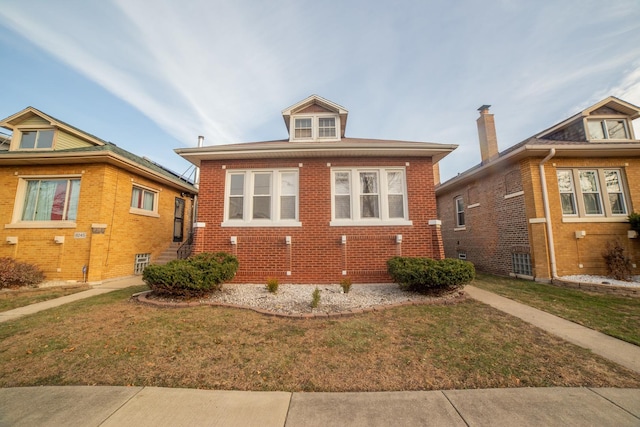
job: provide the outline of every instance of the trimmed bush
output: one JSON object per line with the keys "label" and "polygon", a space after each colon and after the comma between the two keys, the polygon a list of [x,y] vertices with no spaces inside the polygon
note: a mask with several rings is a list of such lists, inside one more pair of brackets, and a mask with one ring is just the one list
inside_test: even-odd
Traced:
{"label": "trimmed bush", "polygon": [[268,278],[266,284],[266,289],[271,293],[277,293],[278,288],[279,286],[279,282],[277,278]]}
{"label": "trimmed bush", "polygon": [[8,257],[0,257],[0,289],[5,288],[14,288],[28,286],[34,286],[46,279],[44,273],[37,267],[31,264],[17,261],[15,259]]}
{"label": "trimmed bush", "polygon": [[199,297],[221,289],[224,282],[230,280],[234,277],[238,267],[237,257],[223,252],[217,253],[202,253],[184,260],[175,260],[163,265],[148,265],[143,272],[143,279],[152,290],[158,294],[184,298]]}
{"label": "trimmed bush", "polygon": [[351,278],[343,278],[340,283],[341,288],[342,287],[344,294],[349,293],[350,290],[352,285],[352,281]]}
{"label": "trimmed bush", "polygon": [[393,257],[387,261],[388,272],[395,282],[399,284],[401,288],[408,290],[422,293],[448,291],[458,289],[471,282],[475,277],[475,270],[473,264],[466,261],[455,259],[450,259],[436,260],[424,257]]}

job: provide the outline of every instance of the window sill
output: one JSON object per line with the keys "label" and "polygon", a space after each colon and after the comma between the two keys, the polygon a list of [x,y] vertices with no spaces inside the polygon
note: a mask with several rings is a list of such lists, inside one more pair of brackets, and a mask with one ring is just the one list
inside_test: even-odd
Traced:
{"label": "window sill", "polygon": [[76,228],[77,226],[76,222],[68,221],[32,221],[30,222],[23,222],[7,224],[5,225],[5,229],[48,229],[71,228]]}
{"label": "window sill", "polygon": [[226,221],[221,223],[221,227],[260,227],[302,227],[302,223],[298,221]]}
{"label": "window sill", "polygon": [[158,218],[161,216],[156,212],[154,212],[141,209],[134,208],[130,208],[130,209],[129,213],[137,215],[152,217]]}
{"label": "window sill", "polygon": [[343,220],[334,220],[330,222],[330,226],[342,227],[353,226],[412,226],[414,222],[407,220],[385,220],[387,221],[379,220],[372,221],[356,220],[351,220],[347,221]]}
{"label": "window sill", "polygon": [[456,227],[454,228],[454,232],[462,231],[466,231],[466,226],[461,226],[463,227]]}
{"label": "window sill", "polygon": [[614,217],[563,217],[562,220],[563,223],[621,223],[628,222],[628,217],[626,216]]}

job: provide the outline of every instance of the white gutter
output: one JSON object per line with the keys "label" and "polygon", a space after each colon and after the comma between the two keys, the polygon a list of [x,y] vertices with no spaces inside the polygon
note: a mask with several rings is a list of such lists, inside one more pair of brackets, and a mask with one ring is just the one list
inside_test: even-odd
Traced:
{"label": "white gutter", "polygon": [[548,155],[540,162],[539,167],[540,176],[542,191],[545,220],[549,250],[549,258],[551,266],[551,273],[553,279],[557,278],[557,271],[555,254],[553,234],[549,205],[547,187],[544,166],[545,163],[555,156],[556,152],[556,148],[551,148]]}

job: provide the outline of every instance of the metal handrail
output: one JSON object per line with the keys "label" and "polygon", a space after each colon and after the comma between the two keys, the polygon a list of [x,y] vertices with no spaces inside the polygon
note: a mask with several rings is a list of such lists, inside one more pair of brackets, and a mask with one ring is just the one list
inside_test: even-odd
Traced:
{"label": "metal handrail", "polygon": [[189,257],[193,252],[194,243],[193,245],[194,237],[194,233],[190,231],[189,235],[183,244],[181,244],[177,251],[177,258],[180,259],[185,259]]}

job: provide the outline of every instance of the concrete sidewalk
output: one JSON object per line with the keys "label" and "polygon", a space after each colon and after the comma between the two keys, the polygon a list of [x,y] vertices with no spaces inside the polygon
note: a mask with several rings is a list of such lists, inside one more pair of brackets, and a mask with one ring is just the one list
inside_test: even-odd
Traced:
{"label": "concrete sidewalk", "polygon": [[489,305],[499,310],[521,319],[548,332],[579,346],[590,350],[594,353],[636,372],[640,373],[640,347],[617,339],[548,313],[481,289],[466,285],[465,290],[472,298]]}
{"label": "concrete sidewalk", "polygon": [[142,276],[131,276],[112,280],[93,286],[92,289],[30,305],[3,312],[0,312],[0,322],[3,322],[16,319],[23,316],[39,312],[51,308],[60,306],[72,302],[132,286],[143,285]]}
{"label": "concrete sidewalk", "polygon": [[75,387],[33,387],[0,389],[0,426],[116,426],[120,427],[169,426],[288,426],[412,426],[416,425],[453,426],[640,426],[640,389],[536,388],[399,392],[348,393],[300,393],[278,392],[210,391],[188,389],[171,389],[147,387]]}

